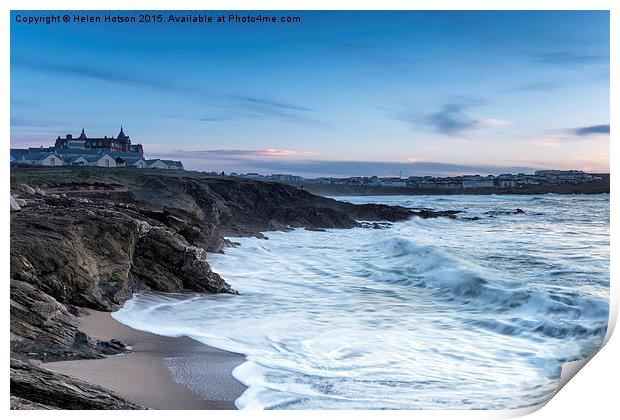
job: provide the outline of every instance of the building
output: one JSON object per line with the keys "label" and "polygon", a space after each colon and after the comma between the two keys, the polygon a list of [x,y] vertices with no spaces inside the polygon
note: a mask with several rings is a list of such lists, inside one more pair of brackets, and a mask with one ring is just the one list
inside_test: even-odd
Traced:
{"label": "building", "polygon": [[79,137],[74,137],[70,134],[66,134],[64,138],[58,136],[53,147],[46,147],[22,149],[10,149],[10,159],[12,164],[27,164],[45,166],[85,166],[150,168],[184,170],[182,162],[162,159],[153,159],[145,160],[143,146],[139,144],[132,144],[131,139],[124,133],[122,125],[119,134],[115,137],[88,137],[83,128]]}
{"label": "building", "polygon": [[85,166],[111,167],[117,167],[117,165],[114,157],[106,153],[102,154],[92,155],[87,158],[88,162]]}
{"label": "building", "polygon": [[148,168],[163,169],[175,169],[182,170],[184,169],[183,165],[181,161],[166,160],[160,159],[150,159],[145,161]]}
{"label": "building", "polygon": [[463,176],[462,185],[464,189],[473,188],[491,188],[495,186],[494,181],[494,177],[490,176],[482,177],[478,175],[472,176]]}
{"label": "building", "polygon": [[34,151],[23,154],[21,158],[21,162],[22,162],[34,165],[47,166],[63,166],[65,163],[61,156],[53,152],[41,150],[42,151],[35,151],[38,149],[34,149]]}
{"label": "building", "polygon": [[57,137],[54,147],[59,150],[66,149],[86,149],[98,152],[130,152],[139,153],[142,157],[143,153],[143,148],[141,144],[131,145],[131,139],[124,133],[122,125],[119,134],[115,137],[103,136],[105,137],[90,138],[86,135],[83,127],[79,137],[75,138],[70,134],[66,134],[65,138]]}
{"label": "building", "polygon": [[125,166],[128,167],[146,168],[148,166],[147,165],[146,161],[142,158],[126,158],[125,161]]}
{"label": "building", "polygon": [[297,176],[289,174],[272,174],[269,178],[273,180],[279,181],[290,182],[298,182],[303,180],[302,176]]}

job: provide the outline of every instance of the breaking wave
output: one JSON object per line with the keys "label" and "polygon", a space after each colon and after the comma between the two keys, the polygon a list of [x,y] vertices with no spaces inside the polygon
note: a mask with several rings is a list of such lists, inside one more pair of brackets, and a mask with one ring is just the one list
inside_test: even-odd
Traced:
{"label": "breaking wave", "polygon": [[[242,246],[227,250],[225,255],[209,255],[211,266],[240,291],[240,296],[138,294],[113,316],[130,326],[165,335],[186,335],[219,348],[245,354],[247,361],[232,372],[249,389],[235,402],[239,408],[318,408],[501,409],[523,407],[545,402],[554,394],[563,362],[586,357],[600,346],[607,327],[609,299],[609,196],[570,196],[502,197],[464,196],[444,198],[436,197],[383,197],[374,201],[418,207],[465,210],[464,216],[478,215],[480,220],[418,219],[397,223],[385,230],[359,229],[312,232],[301,230],[269,233],[270,240],[235,238]],[[512,216],[508,209],[523,208],[526,213]],[[491,210],[501,212],[502,217],[483,217]],[[370,200],[351,197],[350,201]]]}

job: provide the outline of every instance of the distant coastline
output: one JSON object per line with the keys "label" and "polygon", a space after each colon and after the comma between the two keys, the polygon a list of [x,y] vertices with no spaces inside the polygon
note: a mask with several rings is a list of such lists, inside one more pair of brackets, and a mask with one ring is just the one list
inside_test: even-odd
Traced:
{"label": "distant coastline", "polygon": [[532,185],[510,188],[496,188],[440,189],[409,187],[398,187],[374,185],[350,185],[328,184],[312,184],[297,182],[289,182],[288,184],[301,188],[314,194],[328,196],[342,196],[353,195],[368,196],[375,195],[379,196],[384,195],[484,195],[502,194],[522,195],[556,193],[554,194],[602,194],[610,192],[610,174],[596,174],[602,179],[591,181],[586,183],[546,185]]}

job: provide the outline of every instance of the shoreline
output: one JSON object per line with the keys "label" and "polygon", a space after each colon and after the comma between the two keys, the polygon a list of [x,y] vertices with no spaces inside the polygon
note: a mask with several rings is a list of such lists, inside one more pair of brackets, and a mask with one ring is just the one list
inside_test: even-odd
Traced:
{"label": "shoreline", "polygon": [[86,359],[43,363],[41,366],[52,371],[76,377],[85,381],[110,389],[120,396],[132,402],[140,404],[150,409],[199,409],[232,410],[236,409],[234,402],[247,388],[232,376],[232,370],[245,361],[245,356],[208,346],[188,337],[166,337],[134,329],[115,320],[110,313],[91,310],[87,310],[88,315],[78,318],[80,329],[95,339],[103,340],[118,339],[132,347],[132,352],[124,354],[111,356],[100,359]]}

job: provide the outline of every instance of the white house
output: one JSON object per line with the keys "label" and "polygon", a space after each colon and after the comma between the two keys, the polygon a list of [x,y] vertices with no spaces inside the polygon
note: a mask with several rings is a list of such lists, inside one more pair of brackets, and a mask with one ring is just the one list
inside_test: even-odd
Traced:
{"label": "white house", "polygon": [[182,163],[179,161],[168,160],[156,159],[150,159],[145,161],[148,168],[165,169],[184,169]]}
{"label": "white house", "polygon": [[165,169],[167,169],[167,165],[160,159],[150,159],[145,161],[147,165],[148,168]]}
{"label": "white house", "polygon": [[54,153],[43,151],[45,152],[37,152],[27,153],[22,156],[21,162],[35,165],[48,166],[63,166],[64,162],[61,157]]}
{"label": "white house", "polygon": [[115,159],[106,153],[100,155],[90,156],[88,158],[88,166],[111,167],[117,167]]}
{"label": "white house", "polygon": [[66,157],[64,160],[66,165],[75,166],[87,166],[89,162],[87,158],[81,155],[77,156]]}
{"label": "white house", "polygon": [[146,168],[147,164],[145,160],[141,158],[129,158],[125,159],[125,166],[129,167]]}

